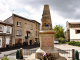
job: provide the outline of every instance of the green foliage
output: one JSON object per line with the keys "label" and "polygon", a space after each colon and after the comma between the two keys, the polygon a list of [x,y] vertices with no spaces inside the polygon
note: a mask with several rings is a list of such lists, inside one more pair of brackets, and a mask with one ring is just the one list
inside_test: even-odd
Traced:
{"label": "green foliage", "polygon": [[9,60],[6,56],[2,58],[0,59],[2,60]]}
{"label": "green foliage", "polygon": [[64,38],[60,37],[61,38],[57,38],[60,40],[64,40]]}
{"label": "green foliage", "polygon": [[75,46],[80,46],[80,42],[79,42],[72,41],[67,44]]}
{"label": "green foliage", "polygon": [[62,26],[58,25],[56,25],[53,30],[55,31],[54,37],[57,38],[63,37],[64,39],[64,28]]}
{"label": "green foliage", "polygon": [[59,43],[63,44],[64,43],[66,42],[64,38],[60,37],[61,38],[57,38],[59,39]]}

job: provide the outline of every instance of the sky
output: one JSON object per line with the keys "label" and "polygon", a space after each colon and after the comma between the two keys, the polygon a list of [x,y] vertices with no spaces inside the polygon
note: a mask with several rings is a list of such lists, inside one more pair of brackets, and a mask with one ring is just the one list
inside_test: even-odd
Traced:
{"label": "sky", "polygon": [[39,21],[37,22],[41,23],[42,13],[43,15],[43,9],[45,4],[48,4],[50,9],[51,19],[53,27],[54,29],[55,26],[60,24],[65,30],[63,31],[66,31],[66,24],[67,20],[69,22],[80,22],[80,0],[0,0],[0,20],[4,21],[6,19],[12,15],[12,13],[14,13],[23,17],[34,20]]}

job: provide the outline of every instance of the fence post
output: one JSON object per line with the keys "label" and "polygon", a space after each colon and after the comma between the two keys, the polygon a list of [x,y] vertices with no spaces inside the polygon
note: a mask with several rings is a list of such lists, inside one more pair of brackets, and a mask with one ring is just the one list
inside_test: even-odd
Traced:
{"label": "fence post", "polygon": [[16,53],[16,59],[19,59],[19,50],[17,50]]}
{"label": "fence post", "polygon": [[75,54],[75,59],[78,60],[79,60],[79,53],[76,49]]}
{"label": "fence post", "polygon": [[72,49],[72,60],[75,60],[75,51],[76,50]]}
{"label": "fence post", "polygon": [[19,57],[21,59],[23,59],[23,48],[20,48]]}

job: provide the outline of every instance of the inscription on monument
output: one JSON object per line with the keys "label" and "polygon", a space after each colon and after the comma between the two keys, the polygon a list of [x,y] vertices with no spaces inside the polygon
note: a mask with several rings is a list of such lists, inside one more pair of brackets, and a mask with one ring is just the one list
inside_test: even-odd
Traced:
{"label": "inscription on monument", "polygon": [[43,36],[42,39],[42,47],[52,47],[52,37],[50,36]]}

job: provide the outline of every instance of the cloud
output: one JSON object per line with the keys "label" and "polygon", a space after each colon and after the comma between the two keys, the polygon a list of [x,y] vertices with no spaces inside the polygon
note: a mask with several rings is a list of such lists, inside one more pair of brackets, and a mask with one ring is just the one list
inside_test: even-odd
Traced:
{"label": "cloud", "polygon": [[[20,4],[21,3],[24,5],[28,5],[36,9],[39,9],[39,7],[44,5],[45,4],[49,4],[51,9],[57,11],[59,15],[67,19],[80,19],[78,18],[76,17],[78,16],[79,16],[78,12],[76,15],[76,10],[77,12],[76,8],[78,8],[80,11],[79,7],[80,9],[79,5],[80,7],[80,2],[79,4],[80,1],[78,0],[72,0],[74,1],[70,0],[34,0],[36,1],[32,0],[28,0],[30,1],[24,0],[25,1],[21,0],[18,0]],[[75,17],[73,16],[77,16]]]}
{"label": "cloud", "polygon": [[[41,23],[41,19],[42,17],[44,4],[49,4],[51,15],[51,16],[53,27],[56,25],[59,25],[60,24],[64,26],[65,29],[66,27],[66,21],[72,22],[75,21],[73,22],[77,21],[76,22],[80,20],[80,16],[79,18],[80,14],[80,6],[79,8],[80,4],[80,2],[79,4],[80,0],[0,0],[0,20],[4,20],[10,16],[12,15],[12,11],[14,8],[14,13],[15,13],[24,17],[27,18],[35,20]],[[25,10],[27,11],[24,11]]]}
{"label": "cloud", "polygon": [[26,13],[21,12],[20,14],[19,12],[19,15],[25,17],[26,16],[30,16]]}
{"label": "cloud", "polygon": [[[49,4],[50,5],[50,9],[57,11],[57,14],[63,17],[63,18],[65,18],[65,19],[80,19],[79,16],[80,11],[79,11],[79,13],[77,13],[77,9],[79,9],[80,10],[80,7],[79,6],[80,6],[80,4],[79,4],[80,0],[74,0],[72,1],[72,0],[36,0],[34,1],[34,0],[24,0],[24,1],[23,0],[3,0],[2,2],[6,4],[6,5],[9,5],[10,9],[18,9],[19,7],[21,9],[26,7],[26,9],[29,9],[30,11],[30,13],[33,12],[32,10],[35,10],[37,12],[38,11],[39,12],[39,9],[41,6],[44,6],[44,4]],[[32,10],[30,9],[31,6]],[[6,3],[7,2],[7,3]],[[26,6],[27,6],[27,7]]]}

